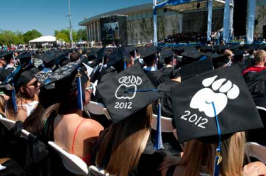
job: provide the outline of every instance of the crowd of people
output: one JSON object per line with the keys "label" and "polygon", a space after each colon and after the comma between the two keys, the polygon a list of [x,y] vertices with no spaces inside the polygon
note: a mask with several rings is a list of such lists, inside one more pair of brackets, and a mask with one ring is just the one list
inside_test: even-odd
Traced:
{"label": "crowd of people", "polygon": [[[266,138],[264,125],[266,113],[262,110],[257,110],[256,106],[266,109],[266,79],[266,54],[264,45],[237,45],[231,46],[210,44],[205,46],[183,46],[171,48],[122,46],[115,48],[87,48],[38,50],[6,51],[0,51],[0,112],[2,117],[16,122],[10,131],[0,122],[0,175],[27,175],[31,176],[58,175],[76,175],[66,169],[59,155],[48,145],[48,141],[52,141],[66,151],[79,157],[89,166],[93,165],[111,175],[124,176],[160,176],[172,176],[219,175],[228,176],[239,175],[255,176],[266,175],[266,165],[255,158],[251,163],[245,155],[245,145],[246,141],[256,142],[262,145],[266,145]],[[106,107],[111,120],[102,115],[94,114],[86,110],[92,101],[101,103]],[[179,42],[196,40],[204,35],[197,33],[186,33],[168,37],[168,40]],[[164,117],[172,120],[173,132],[165,132],[161,130],[160,121]],[[21,134],[22,128],[30,133],[26,140]],[[158,120],[157,128],[151,127],[154,119]]]}
{"label": "crowd of people", "polygon": [[204,43],[205,41],[205,44],[207,40],[206,35],[207,37],[206,33],[198,32],[185,32],[181,33],[177,33],[172,35],[167,36],[167,39],[166,37],[165,42],[172,43],[189,43],[193,42]]}

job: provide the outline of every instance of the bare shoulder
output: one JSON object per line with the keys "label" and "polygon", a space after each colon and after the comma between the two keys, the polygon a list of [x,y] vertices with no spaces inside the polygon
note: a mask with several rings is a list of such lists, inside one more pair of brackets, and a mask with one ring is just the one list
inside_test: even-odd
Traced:
{"label": "bare shoulder", "polygon": [[101,130],[102,131],[104,129],[102,125],[98,122],[92,119],[87,119],[83,120],[83,121],[80,127],[80,130],[85,131],[87,132],[85,133],[90,133],[92,136],[93,134],[98,136]]}
{"label": "bare shoulder", "polygon": [[250,163],[244,166],[243,171],[245,175],[252,176],[259,176],[266,175],[266,167],[264,163],[260,162],[253,162],[251,163]]}

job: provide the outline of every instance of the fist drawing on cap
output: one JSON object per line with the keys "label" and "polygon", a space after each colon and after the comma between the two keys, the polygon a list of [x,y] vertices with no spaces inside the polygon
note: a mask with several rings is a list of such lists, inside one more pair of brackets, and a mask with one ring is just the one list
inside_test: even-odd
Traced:
{"label": "fist drawing on cap", "polygon": [[118,81],[120,84],[116,90],[115,93],[115,97],[118,99],[129,99],[129,100],[134,98],[136,94],[137,86],[141,84],[142,83],[142,79],[141,78],[137,76],[138,77],[131,75],[133,76],[124,76],[120,78],[119,79]]}
{"label": "fist drawing on cap", "polygon": [[196,93],[191,100],[190,105],[191,108],[195,109],[199,109],[200,112],[204,112],[206,116],[211,117],[215,117],[214,110],[213,112],[212,102],[214,103],[217,115],[223,111],[223,110],[226,106],[228,102],[228,99],[232,99],[231,100],[235,99],[239,96],[240,92],[240,90],[238,86],[234,84],[229,80],[226,83],[226,79],[224,78],[219,79],[215,81],[215,79],[219,76],[212,76],[214,77],[207,78],[202,81],[202,83],[205,88],[203,88]]}

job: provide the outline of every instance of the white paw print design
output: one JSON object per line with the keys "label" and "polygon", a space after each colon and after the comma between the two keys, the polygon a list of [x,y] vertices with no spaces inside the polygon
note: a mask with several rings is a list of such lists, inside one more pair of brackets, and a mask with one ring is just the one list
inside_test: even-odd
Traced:
{"label": "white paw print design", "polygon": [[[219,76],[213,76],[202,81],[202,83],[205,88],[202,89],[197,92],[192,99],[190,103],[190,107],[194,109],[199,109],[200,112],[204,112],[206,116],[210,117],[214,117],[215,116],[214,111],[212,106],[212,102],[214,102],[215,107],[217,116],[226,106],[229,98],[231,100],[235,99],[239,96],[240,92],[240,90],[238,86],[234,84],[229,80],[226,83],[226,79],[224,78],[219,79],[215,81],[215,79]],[[214,92],[214,91],[218,91],[219,93]],[[212,86],[209,88],[207,87]]]}
{"label": "white paw print design", "polygon": [[141,78],[137,76],[138,77],[131,75],[133,76],[124,76],[120,78],[119,79],[118,81],[120,84],[116,90],[115,93],[115,97],[118,99],[132,99],[134,98],[136,94],[137,86],[141,84],[142,83],[142,79]]}

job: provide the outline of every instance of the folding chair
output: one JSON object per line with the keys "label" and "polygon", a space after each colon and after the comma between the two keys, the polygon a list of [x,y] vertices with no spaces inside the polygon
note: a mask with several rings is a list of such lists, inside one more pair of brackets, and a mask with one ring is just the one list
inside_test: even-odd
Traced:
{"label": "folding chair", "polygon": [[248,157],[252,157],[256,158],[265,164],[266,164],[266,146],[264,146],[254,142],[247,142],[245,145],[245,152]]}
{"label": "folding chair", "polygon": [[93,165],[92,164],[89,168],[89,176],[112,176],[110,175],[109,174],[104,172],[104,170],[100,169],[97,167]]}
{"label": "folding chair", "polygon": [[75,174],[81,175],[85,175],[85,176],[89,173],[87,164],[80,158],[77,156],[73,154],[71,154],[67,152],[59,146],[53,142],[51,141],[48,142],[48,143],[60,156],[62,160],[63,164],[67,170]]}
{"label": "folding chair", "polygon": [[110,120],[111,119],[109,114],[106,108],[105,107],[102,103],[94,102],[95,101],[90,101],[90,103],[84,108],[87,110],[91,113],[97,115],[105,115],[107,118],[108,119]]}
{"label": "folding chair", "polygon": [[[14,127],[16,122],[12,120],[8,119],[2,115],[0,113],[0,120],[3,125],[9,130],[13,127]],[[24,129],[22,129],[21,132],[22,132],[22,136],[26,138],[28,137],[30,133]]]}
{"label": "folding chair", "polygon": [[[172,133],[174,129],[172,125],[172,118],[161,116],[161,131],[164,132]],[[155,114],[153,114],[152,125],[151,123],[152,129],[156,130],[157,126],[157,115]]]}

